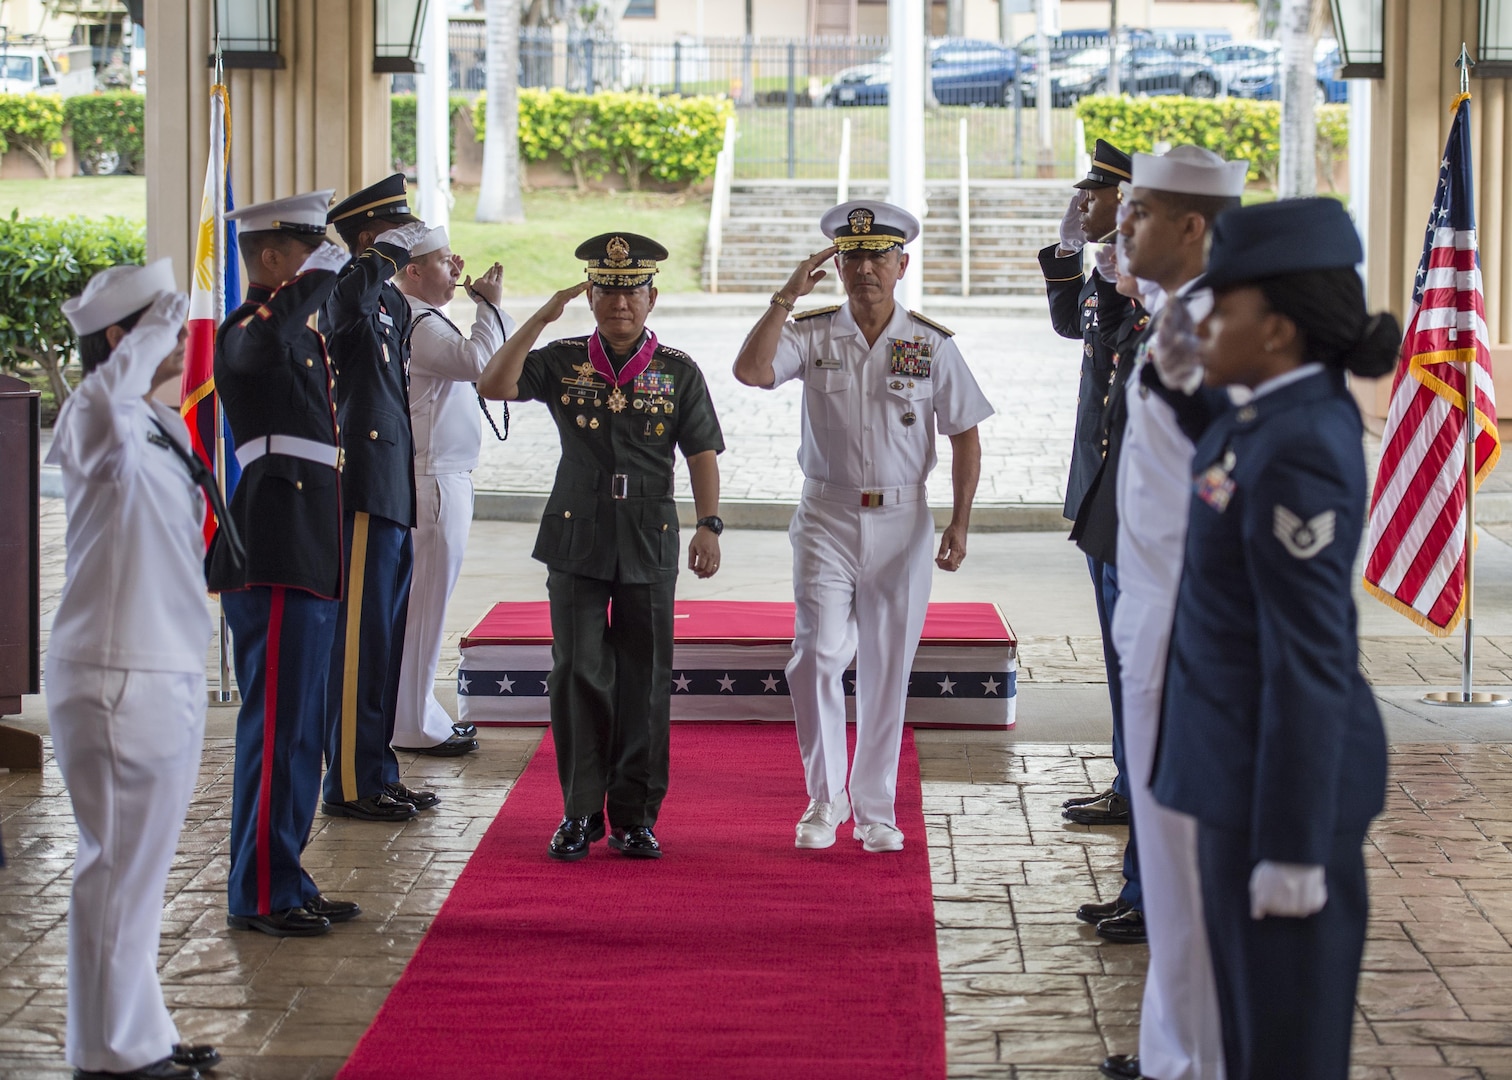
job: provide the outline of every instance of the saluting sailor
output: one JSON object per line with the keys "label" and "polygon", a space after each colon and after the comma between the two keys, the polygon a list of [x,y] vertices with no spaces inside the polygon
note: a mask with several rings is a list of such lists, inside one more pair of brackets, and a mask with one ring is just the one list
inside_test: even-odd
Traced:
{"label": "saluting sailor", "polygon": [[[688,465],[698,524],[688,547],[688,566],[700,578],[711,577],[719,567],[719,475],[716,457],[725,446],[703,376],[690,356],[662,344],[645,326],[658,294],[651,281],[669,252],[653,239],[618,231],[584,241],[575,252],[587,265],[587,281],[557,293],[509,338],[477,383],[480,393],[491,399],[544,401],[559,430],[563,452],[532,556],[547,564],[554,661],[549,680],[551,722],[564,798],[564,816],[549,845],[550,856],[569,862],[587,856],[591,843],[604,836],[606,805],[612,847],[631,857],[661,857],[653,828],[668,787],[673,608],[679,553],[678,517],[673,495],[674,449],[681,451]],[[597,328],[592,334],[531,348],[546,326],[560,317],[567,303],[586,291]]]}
{"label": "saluting sailor", "polygon": [[123,1076],[192,1079],[221,1060],[213,1048],[181,1046],[158,983],[157,966],[164,887],[199,770],[206,710],[204,664],[212,629],[204,597],[201,523],[207,505],[187,464],[195,461],[178,412],[151,399],[153,389],[181,375],[187,298],[176,290],[170,259],[146,265],[112,267],[93,276],[80,296],[64,301],[63,311],[78,337],[84,379],[61,408],[47,462],[61,467],[67,514],[67,568],[46,660],[49,724],[58,765],[68,790],[79,832],[68,914],[67,1059],[81,1077]]}
{"label": "saluting sailor", "polygon": [[373,821],[403,821],[440,801],[434,792],[412,790],[401,782],[392,743],[413,562],[411,530],[415,523],[414,450],[408,400],[410,310],[391,280],[409,261],[411,248],[430,232],[409,210],[403,175],[395,174],[352,195],[331,209],[329,219],[353,255],[323,308],[320,321],[339,380],[339,421],[346,462],[342,477],[345,591],[330,662],[326,717],[326,768],[322,809],[327,814]]}
{"label": "saluting sailor", "polygon": [[1369,822],[1383,807],[1387,769],[1385,733],[1374,697],[1359,669],[1353,566],[1365,518],[1367,485],[1361,419],[1344,372],[1375,378],[1394,369],[1401,331],[1391,315],[1368,316],[1357,266],[1364,253],[1349,215],[1335,199],[1290,199],[1231,211],[1217,219],[1206,280],[1215,295],[1211,312],[1197,329],[1206,385],[1252,389],[1246,404],[1220,414],[1200,437],[1189,470],[1190,520],[1170,655],[1154,794],[1162,803],[1196,819],[1197,859],[1221,1017],[1228,1080],[1332,1080],[1348,1075],[1355,999],[1369,908],[1362,846]]}
{"label": "saluting sailor", "polygon": [[215,378],[243,472],[231,499],[230,516],[245,538],[246,560],[238,563],[222,529],[217,531],[207,560],[209,588],[218,592],[233,638],[237,682],[243,700],[238,716],[228,884],[229,926],[280,936],[314,936],[360,913],[358,904],[326,899],[300,864],[313,820],[319,783],[329,662],[342,588],[340,474],[335,375],[321,337],[308,323],[334,289],[345,255],[326,239],[325,216],[332,192],[325,190],[241,208],[227,216],[239,223],[238,245],[249,282],[244,303],[227,317],[216,340]]}
{"label": "saluting sailor", "polygon": [[478,465],[484,416],[500,440],[507,435],[508,411],[504,411],[505,432],[500,435],[474,385],[515,324],[500,308],[503,268],[497,262],[475,280],[469,276],[462,286],[477,305],[469,333],[464,334],[446,313],[464,268],[463,259],[452,252],[446,228],[435,228],[410,251],[410,260],[394,280],[410,306],[410,414],[414,440],[417,519],[413,532],[414,566],[402,652],[402,661],[392,743],[395,749],[436,756],[458,756],[478,749],[475,726],[454,725],[432,692],[441,649],[448,601],[460,573],[473,512],[472,470]]}
{"label": "saluting sailor", "polygon": [[[908,267],[904,246],[919,234],[919,222],[905,210],[884,202],[860,200],[833,207],[820,222],[834,244],[800,264],[748,336],[734,363],[734,375],[743,384],[770,389],[796,378],[804,383],[799,461],[807,480],[789,531],[794,553],[795,641],[787,673],[810,802],[796,826],[796,846],[819,849],[834,845],[837,828],[854,814],[854,836],[868,852],[899,851],[904,842],[894,814],[897,769],[911,669],[930,594],[933,523],[924,484],[936,461],[936,431],[949,436],[952,446],[953,512],[934,561],[942,570],[955,571],[965,557],[969,517],[981,466],[977,426],[993,413],[947,329],[894,303],[894,289]],[[809,312],[786,323],[795,303],[827,275],[820,267],[833,255],[849,302]],[[856,750],[847,792],[847,722],[842,677],[853,656],[856,661]]]}

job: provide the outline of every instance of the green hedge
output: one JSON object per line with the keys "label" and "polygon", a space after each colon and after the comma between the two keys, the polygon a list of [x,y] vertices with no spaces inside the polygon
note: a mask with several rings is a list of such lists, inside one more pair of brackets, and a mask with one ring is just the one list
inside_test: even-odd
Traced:
{"label": "green hedge", "polygon": [[[1242,159],[1250,161],[1249,180],[1274,184],[1279,165],[1280,127],[1280,102],[1239,99],[1202,99],[1183,97],[1158,97],[1144,98],[1097,96],[1080,99],[1075,109],[1085,126],[1088,152],[1101,137],[1127,153],[1150,152],[1155,143],[1165,141],[1174,144],[1188,143],[1206,147],[1229,159]],[[1340,105],[1317,106],[1317,139],[1319,160],[1331,169],[1334,159],[1348,151],[1347,107]]]}
{"label": "green hedge", "polygon": [[9,219],[0,219],[0,265],[7,269],[0,277],[0,369],[11,371],[23,364],[40,366],[46,373],[58,404],[69,394],[62,370],[72,358],[76,340],[61,310],[62,301],[81,292],[89,278],[102,269],[122,263],[142,264],[146,250],[143,226],[119,219],[53,218],[21,218],[14,212]]}
{"label": "green hedge", "polygon": [[[633,191],[646,179],[662,183],[693,184],[712,176],[722,143],[726,118],[734,112],[728,98],[663,96],[649,94],[602,92],[590,95],[564,91],[521,88],[519,95],[519,142],[521,155],[528,161],[545,161],[555,152],[573,172],[579,187],[615,172],[624,176]],[[486,96],[479,97],[473,110],[478,141],[485,138]]]}
{"label": "green hedge", "polygon": [[56,161],[66,155],[67,147],[62,138],[65,119],[62,99],[56,96],[36,94],[0,94],[0,155],[19,148],[40,165],[49,180],[56,175]]}
{"label": "green hedge", "polygon": [[81,168],[87,173],[128,172],[139,175],[143,168],[144,95],[130,92],[111,92],[80,95],[64,100],[64,112]]}
{"label": "green hedge", "polygon": [[[416,159],[416,131],[417,97],[414,93],[394,94],[391,99],[391,154],[393,167],[397,171],[408,171],[414,167]],[[450,95],[449,121],[454,128],[456,114],[470,110],[473,101],[468,97],[460,95]],[[455,140],[453,131],[449,142],[451,166],[455,164]]]}

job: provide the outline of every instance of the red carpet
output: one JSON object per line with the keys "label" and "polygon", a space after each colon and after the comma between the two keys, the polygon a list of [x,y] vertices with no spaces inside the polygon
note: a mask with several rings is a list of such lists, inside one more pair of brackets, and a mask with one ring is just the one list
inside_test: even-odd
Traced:
{"label": "red carpet", "polygon": [[627,860],[598,842],[586,861],[564,865],[548,859],[545,845],[562,809],[549,733],[479,846],[408,967],[341,1073],[341,1080],[441,1076],[593,1080],[840,1080],[938,1080],[945,1076],[944,1025],[917,758],[911,733],[905,732],[896,815],[907,842],[902,854],[867,855],[845,825],[834,848],[816,852],[793,848],[793,826],[806,801],[793,727],[684,725],[673,727],[671,790],[656,830],[667,854],[660,862]]}

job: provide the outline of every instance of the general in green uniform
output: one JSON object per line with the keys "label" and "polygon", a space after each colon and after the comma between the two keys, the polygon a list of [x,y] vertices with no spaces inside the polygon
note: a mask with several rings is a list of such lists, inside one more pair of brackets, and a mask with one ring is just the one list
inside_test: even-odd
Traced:
{"label": "general in green uniform", "polygon": [[[544,401],[559,431],[563,452],[532,556],[547,565],[554,661],[548,684],[552,730],[564,799],[564,817],[551,842],[550,855],[563,860],[581,859],[604,833],[606,804],[611,846],[631,856],[660,857],[661,848],[652,830],[667,790],[674,595],[679,559],[679,526],[673,494],[674,449],[681,450],[688,464],[699,523],[688,550],[688,565],[698,577],[711,577],[719,565],[718,455],[725,445],[701,370],[686,354],[661,344],[644,325],[657,297],[651,281],[667,250],[654,241],[631,233],[608,233],[584,242],[575,252],[588,265],[587,281],[558,293],[511,336],[478,381],[485,398]],[[593,333],[531,348],[547,324],[559,318],[568,301],[586,292],[598,327]]]}

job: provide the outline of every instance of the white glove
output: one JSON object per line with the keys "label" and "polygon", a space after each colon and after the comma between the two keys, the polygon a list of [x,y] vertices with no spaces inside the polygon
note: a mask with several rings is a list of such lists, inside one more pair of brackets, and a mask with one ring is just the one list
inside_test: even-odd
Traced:
{"label": "white glove", "polygon": [[301,267],[300,273],[319,270],[330,271],[339,271],[349,261],[349,255],[338,246],[330,241],[324,241],[309,254]]}
{"label": "white glove", "polygon": [[1069,252],[1080,252],[1085,244],[1081,224],[1081,211],[1085,201],[1084,191],[1076,190],[1059,226],[1059,246],[1061,250]]}
{"label": "white glove", "polygon": [[386,230],[376,236],[375,242],[381,242],[402,248],[407,251],[417,244],[429,234],[430,228],[423,222],[411,222]]}
{"label": "white glove", "polygon": [[189,297],[185,292],[169,291],[159,295],[133,327],[122,339],[115,352],[125,350],[134,356],[149,357],[155,365],[166,357],[177,347],[179,331],[184,327],[189,305]]}
{"label": "white glove", "polygon": [[1255,867],[1250,878],[1249,887],[1252,919],[1259,920],[1270,917],[1306,918],[1322,910],[1328,900],[1324,867],[1320,865],[1294,864],[1262,860]]}
{"label": "white glove", "polygon": [[1103,244],[1098,246],[1094,256],[1094,263],[1098,272],[1103,279],[1110,282],[1115,281],[1117,276],[1117,249],[1115,244]]}
{"label": "white glove", "polygon": [[1194,325],[1184,301],[1176,299],[1163,306],[1156,330],[1151,353],[1157,374],[1166,387],[1191,394],[1202,381],[1202,366]]}

